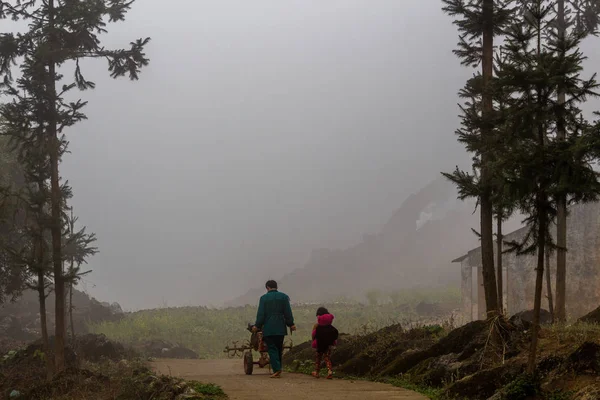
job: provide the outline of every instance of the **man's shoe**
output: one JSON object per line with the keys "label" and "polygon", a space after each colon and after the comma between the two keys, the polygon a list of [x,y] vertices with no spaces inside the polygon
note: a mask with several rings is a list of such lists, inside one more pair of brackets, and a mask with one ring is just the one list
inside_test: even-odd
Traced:
{"label": "man's shoe", "polygon": [[274,373],[269,377],[272,378],[280,378],[281,376],[281,371],[279,371]]}

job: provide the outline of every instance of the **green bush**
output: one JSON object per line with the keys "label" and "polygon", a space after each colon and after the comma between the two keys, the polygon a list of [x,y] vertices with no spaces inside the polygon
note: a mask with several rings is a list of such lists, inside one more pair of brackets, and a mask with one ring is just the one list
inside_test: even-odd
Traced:
{"label": "green bush", "polygon": [[504,391],[503,400],[525,400],[531,396],[535,396],[538,392],[539,386],[539,382],[535,378],[530,375],[524,375],[526,374],[520,376],[512,382],[505,387]]}
{"label": "green bush", "polygon": [[225,394],[221,387],[215,384],[207,383],[201,383],[196,381],[192,381],[188,383],[192,389],[193,388],[196,393],[201,394],[207,396],[225,396]]}

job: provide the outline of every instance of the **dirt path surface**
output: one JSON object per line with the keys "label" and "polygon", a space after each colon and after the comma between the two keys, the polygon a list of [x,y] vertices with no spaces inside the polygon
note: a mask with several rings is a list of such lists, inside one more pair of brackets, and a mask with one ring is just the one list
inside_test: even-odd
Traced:
{"label": "dirt path surface", "polygon": [[244,374],[241,360],[159,360],[153,363],[153,368],[160,373],[198,381],[215,383],[221,386],[229,396],[231,400],[270,400],[274,399],[297,400],[312,400],[320,398],[331,400],[372,400],[376,399],[407,400],[426,400],[427,398],[417,393],[383,384],[357,381],[316,379],[308,376],[297,374],[283,374],[281,379],[269,379],[268,370],[263,370],[256,368],[254,374],[250,376]]}

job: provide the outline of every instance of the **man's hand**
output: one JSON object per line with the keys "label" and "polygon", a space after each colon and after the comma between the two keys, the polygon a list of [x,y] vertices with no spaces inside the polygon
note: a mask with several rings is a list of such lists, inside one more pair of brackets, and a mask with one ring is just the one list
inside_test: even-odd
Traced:
{"label": "man's hand", "polygon": [[258,329],[256,326],[252,326],[252,332],[255,333],[259,330]]}
{"label": "man's hand", "polygon": [[292,325],[290,328],[290,330],[293,332],[297,330],[295,329],[297,329],[295,325]]}

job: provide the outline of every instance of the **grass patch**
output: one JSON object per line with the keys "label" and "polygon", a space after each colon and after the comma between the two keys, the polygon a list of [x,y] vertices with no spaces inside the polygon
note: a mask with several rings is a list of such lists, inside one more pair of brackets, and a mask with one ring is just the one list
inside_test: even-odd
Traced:
{"label": "grass patch", "polygon": [[553,391],[545,395],[546,400],[570,400],[575,394],[576,393],[572,391],[568,391],[556,390],[558,391]]}
{"label": "grass patch", "polygon": [[430,399],[435,400],[444,400],[443,393],[443,389],[438,388],[434,388],[422,385],[415,384],[406,379],[398,378],[388,378],[380,380],[384,383],[386,383],[422,394]]}
{"label": "grass patch", "polygon": [[[415,384],[406,379],[400,378],[373,378],[349,376],[336,376],[341,379],[356,381],[368,381],[389,384],[393,386],[402,388],[422,394],[433,400],[446,400],[443,396],[443,389],[434,388]],[[311,374],[314,369],[314,363],[310,361],[303,361],[305,362],[296,361],[290,366],[284,368],[287,372],[307,374]],[[321,376],[326,376],[326,370],[321,370]],[[333,376],[336,377],[335,371]]]}
{"label": "grass patch", "polygon": [[600,341],[600,325],[598,324],[581,322],[577,322],[573,324],[555,324],[544,328],[542,332],[546,333],[545,337],[558,345],[567,344],[571,346],[578,346],[588,341]]}
{"label": "grass patch", "polygon": [[221,387],[215,384],[209,383],[203,383],[195,381],[192,381],[188,383],[192,389],[197,393],[206,396],[212,396],[224,398],[226,396],[225,393]]}
{"label": "grass patch", "polygon": [[[247,324],[255,321],[257,306],[236,307],[238,308],[216,309],[201,307],[168,308],[135,312],[116,322],[105,322],[89,326],[91,333],[104,333],[109,339],[134,346],[154,339],[159,339],[177,343],[193,350],[202,358],[224,358],[223,348],[234,340],[240,342],[249,338],[249,334],[246,329]],[[416,305],[423,301],[442,305],[446,308],[458,307],[460,303],[460,294],[457,289],[436,289],[404,291],[396,296],[379,297],[374,304],[344,303],[324,304],[336,317],[334,323],[340,332],[351,334],[366,334],[393,324],[400,324],[405,327],[419,325],[441,323],[441,318],[424,318],[417,315],[415,311]],[[294,305],[293,310],[298,331],[288,338],[297,343],[304,342],[310,338],[312,327],[315,322],[315,312],[318,305]]]}

